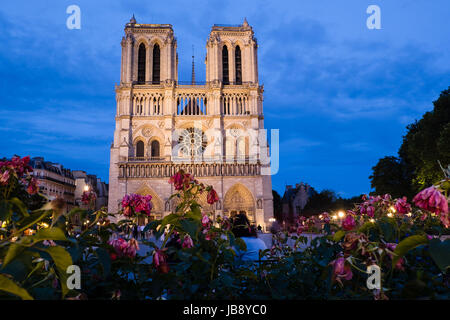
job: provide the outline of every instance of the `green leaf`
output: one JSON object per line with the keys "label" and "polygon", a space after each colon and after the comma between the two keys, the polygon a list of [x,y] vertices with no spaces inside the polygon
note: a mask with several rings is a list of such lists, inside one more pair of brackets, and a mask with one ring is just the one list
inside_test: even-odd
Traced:
{"label": "green leaf", "polygon": [[145,232],[147,232],[149,230],[155,230],[157,226],[161,223],[161,220],[155,220],[150,222],[145,226],[144,231]]}
{"label": "green leaf", "polygon": [[22,215],[23,217],[27,217],[31,215],[28,212],[27,208],[24,203],[20,200],[18,198],[14,197],[9,200],[19,211]]}
{"label": "green leaf", "polygon": [[189,234],[192,239],[197,239],[198,224],[194,221],[189,219],[181,219],[180,222],[181,226],[185,232],[186,231]]}
{"label": "green leaf", "polygon": [[33,300],[33,298],[26,290],[22,288],[18,285],[12,280],[1,274],[0,275],[0,290],[9,293],[13,294],[17,296],[18,296],[24,300]]}
{"label": "green leaf", "polygon": [[171,225],[176,223],[180,217],[179,215],[175,214],[172,213],[164,217],[161,223],[161,228],[163,228],[167,225],[169,224]]}
{"label": "green leaf", "polygon": [[0,221],[4,221],[8,220],[11,216],[13,212],[12,211],[12,207],[11,203],[5,200],[1,200],[3,201],[0,201]]}
{"label": "green leaf", "polygon": [[62,289],[63,297],[67,294],[69,290],[67,287],[67,280],[68,276],[67,271],[68,266],[72,265],[72,259],[70,255],[66,249],[60,246],[52,246],[54,247],[43,248],[39,248],[39,250],[43,251],[49,254],[54,262],[55,263]]}
{"label": "green leaf", "polygon": [[196,220],[201,220],[202,216],[201,211],[201,206],[199,204],[195,203],[194,202],[191,206],[191,213],[189,214],[190,218],[192,218]]}
{"label": "green leaf", "polygon": [[38,230],[34,236],[32,236],[33,242],[37,242],[47,240],[68,241],[69,241],[66,237],[62,229],[55,227],[51,227],[53,228],[43,228]]}
{"label": "green leaf", "polygon": [[334,242],[338,242],[344,237],[346,232],[342,230],[337,231],[335,234],[334,234],[332,239],[333,239]]}
{"label": "green leaf", "polygon": [[435,239],[430,240],[429,247],[429,252],[432,258],[438,267],[444,272],[450,267],[450,239],[448,239],[444,241],[440,241],[440,240],[435,238]]}
{"label": "green leaf", "polygon": [[379,220],[378,219],[377,223],[380,228],[382,232],[383,238],[388,242],[389,242],[393,241],[395,233],[395,224],[392,220],[394,219],[387,218],[383,218]]}
{"label": "green leaf", "polygon": [[370,221],[366,222],[358,229],[359,234],[360,233],[364,233],[368,231],[370,229],[374,228],[375,226],[376,225],[372,222],[368,222]]}
{"label": "green leaf", "polygon": [[402,240],[396,247],[394,251],[395,256],[394,257],[392,263],[393,268],[397,263],[399,259],[406,255],[406,253],[415,248],[421,245],[429,244],[428,243],[428,238],[424,235],[413,235]]}
{"label": "green leaf", "polygon": [[5,257],[2,265],[2,269],[4,268],[19,255],[24,251],[25,247],[17,243],[11,243],[9,247]]}

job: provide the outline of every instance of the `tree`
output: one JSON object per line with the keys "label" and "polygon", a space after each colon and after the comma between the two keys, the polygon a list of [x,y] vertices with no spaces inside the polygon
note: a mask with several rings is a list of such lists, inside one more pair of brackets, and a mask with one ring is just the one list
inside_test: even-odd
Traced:
{"label": "tree", "polygon": [[410,173],[404,162],[399,158],[391,156],[387,156],[379,160],[376,166],[372,167],[373,173],[369,178],[371,179],[371,185],[375,190],[375,194],[390,194],[394,197],[401,197],[405,196],[410,197],[412,193],[410,183],[411,180]]}
{"label": "tree", "polygon": [[276,190],[272,190],[273,199],[273,203],[274,215],[275,219],[280,222],[283,220],[282,215],[282,206],[281,197]]}
{"label": "tree", "polygon": [[334,204],[337,199],[335,192],[331,190],[326,189],[319,192],[314,192],[312,196],[308,200],[308,201],[303,210],[302,215],[309,216],[322,213],[323,212],[332,210]]}
{"label": "tree", "polygon": [[402,144],[398,152],[398,158],[394,157],[387,157],[380,159],[376,166],[373,167],[373,173],[370,177],[372,186],[376,193],[385,193],[388,191],[393,195],[412,195],[444,177],[438,161],[446,168],[450,163],[450,87],[446,90],[442,91],[438,99],[433,102],[434,107],[432,111],[426,112],[421,119],[407,126],[407,132],[403,139]]}

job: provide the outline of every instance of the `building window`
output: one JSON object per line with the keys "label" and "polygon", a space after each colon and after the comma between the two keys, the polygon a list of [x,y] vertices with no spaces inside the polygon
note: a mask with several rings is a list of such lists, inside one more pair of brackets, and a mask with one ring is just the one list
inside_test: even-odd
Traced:
{"label": "building window", "polygon": [[224,45],[222,51],[222,56],[223,74],[223,84],[228,85],[229,83],[229,71],[228,54],[228,50],[226,45]]}
{"label": "building window", "polygon": [[142,141],[138,141],[136,145],[136,157],[144,157],[144,142]]}
{"label": "building window", "polygon": [[151,143],[151,157],[160,157],[160,145],[158,141],[157,140],[153,140]]}
{"label": "building window", "polygon": [[235,53],[235,58],[236,76],[236,84],[240,85],[241,83],[242,85],[242,68],[241,55],[241,51],[239,46],[236,46]]}
{"label": "building window", "polygon": [[137,78],[138,83],[145,83],[145,77],[146,57],[146,49],[144,44],[142,42],[139,47],[138,56],[138,80]]}
{"label": "building window", "polygon": [[152,83],[155,84],[160,84],[160,48],[158,44],[155,44],[153,48],[153,60],[152,79]]}

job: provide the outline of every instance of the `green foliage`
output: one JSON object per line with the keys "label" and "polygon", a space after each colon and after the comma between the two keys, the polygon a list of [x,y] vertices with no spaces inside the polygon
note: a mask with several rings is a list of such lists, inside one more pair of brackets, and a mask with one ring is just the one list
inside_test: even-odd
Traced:
{"label": "green foliage", "polygon": [[370,177],[372,186],[377,194],[389,193],[396,197],[405,195],[409,197],[426,187],[443,178],[443,173],[438,162],[439,160],[445,167],[450,165],[450,88],[442,91],[438,99],[433,102],[434,106],[433,110],[424,114],[421,119],[407,126],[407,132],[398,153],[399,158],[391,157],[386,157],[379,160],[376,166],[373,167],[373,173]]}
{"label": "green foliage", "polygon": [[403,257],[410,251],[415,248],[419,246],[428,244],[428,240],[426,236],[422,235],[413,235],[402,240],[396,247],[394,251],[395,256],[392,260],[392,265],[395,266],[399,260],[399,259]]}
{"label": "green foliage", "polygon": [[391,157],[385,157],[379,160],[377,164],[372,169],[373,173],[369,178],[371,181],[371,185],[375,190],[374,194],[391,194],[392,196],[397,198],[406,196],[410,199],[412,195],[411,184],[411,174],[408,170],[404,161],[398,158],[390,156]]}
{"label": "green foliage", "polygon": [[[375,208],[373,220],[362,214],[355,216],[355,227],[345,229],[335,220],[328,222],[313,220],[307,227],[319,231],[312,239],[310,234],[277,233],[273,239],[273,247],[260,253],[260,260],[247,262],[239,260],[237,252],[246,250],[246,243],[230,231],[230,222],[223,218],[214,222],[198,203],[199,194],[208,190],[193,179],[174,195],[180,199],[176,212],[149,223],[144,229],[153,231],[156,240],[163,235],[163,241],[141,241],[150,250],[142,254],[119,254],[110,239],[126,227],[134,227],[136,217],[114,223],[105,210],[94,211],[77,208],[63,215],[58,204],[53,202],[31,211],[18,195],[11,191],[9,198],[0,198],[2,223],[0,246],[0,299],[199,299],[203,300],[236,299],[371,299],[375,298],[406,299],[425,298],[447,300],[450,296],[447,279],[450,262],[450,240],[439,241],[445,231],[438,217],[415,208],[408,214],[387,215],[396,202],[388,197],[368,199]],[[378,292],[367,289],[366,267],[374,263],[381,267],[383,288]],[[81,289],[69,290],[67,286],[67,266],[78,265],[82,271]],[[345,258],[345,267],[352,272],[350,280],[340,276],[333,266],[339,257]],[[79,229],[74,228],[71,221],[79,219],[81,224]],[[359,213],[363,204],[355,204],[352,210]],[[122,240],[128,251],[132,248],[129,242]]]}

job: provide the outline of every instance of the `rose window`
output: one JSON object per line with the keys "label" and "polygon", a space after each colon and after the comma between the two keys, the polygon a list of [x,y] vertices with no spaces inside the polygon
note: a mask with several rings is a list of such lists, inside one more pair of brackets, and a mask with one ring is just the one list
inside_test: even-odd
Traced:
{"label": "rose window", "polygon": [[182,155],[187,156],[201,156],[203,153],[207,145],[207,138],[205,134],[200,129],[196,128],[189,128],[182,131],[179,137],[179,141],[178,141]]}

